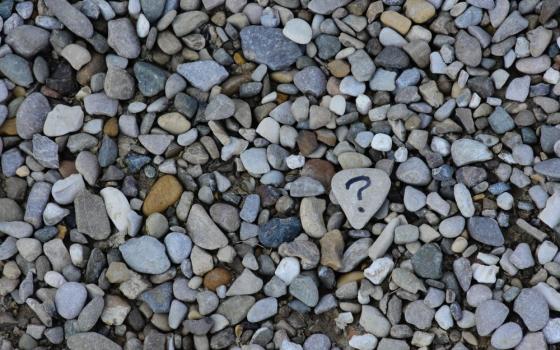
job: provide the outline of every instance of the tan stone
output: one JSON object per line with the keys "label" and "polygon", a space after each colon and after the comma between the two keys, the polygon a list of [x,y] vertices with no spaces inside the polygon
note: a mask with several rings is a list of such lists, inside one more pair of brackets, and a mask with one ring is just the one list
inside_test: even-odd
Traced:
{"label": "tan stone", "polygon": [[108,119],[104,125],[103,130],[104,134],[111,137],[115,137],[119,134],[118,119],[114,117],[109,119]]}
{"label": "tan stone", "polygon": [[164,175],[157,180],[152,187],[145,200],[143,206],[143,212],[146,216],[156,212],[162,212],[175,203],[180,197],[183,191],[182,185],[180,183],[173,175]]}
{"label": "tan stone", "polygon": [[131,274],[128,268],[125,263],[116,261],[110,264],[106,272],[106,276],[107,280],[111,283],[122,283],[130,279]]}
{"label": "tan stone", "polygon": [[354,271],[342,275],[338,280],[337,283],[337,288],[339,288],[343,285],[349,283],[357,281],[362,281],[360,280],[364,279],[364,275],[362,271]]}
{"label": "tan stone", "polygon": [[217,267],[212,270],[205,275],[203,280],[203,284],[205,288],[215,291],[218,286],[231,284],[232,277],[231,272],[221,267]]}
{"label": "tan stone", "polygon": [[339,230],[333,230],[328,232],[320,239],[321,251],[321,264],[325,266],[329,267],[336,271],[340,269],[342,265],[342,259],[344,247],[344,240],[342,235]]}
{"label": "tan stone", "polygon": [[325,200],[319,198],[313,197],[306,197],[301,201],[300,210],[300,217],[304,231],[310,236],[314,238],[321,238],[325,233],[327,231],[324,222],[323,217],[323,213],[326,208],[326,204]]}
{"label": "tan stone", "polygon": [[347,76],[350,72],[350,66],[345,61],[341,60],[333,60],[327,64],[327,67],[330,73],[334,76],[338,78],[343,78]]}
{"label": "tan stone", "polygon": [[405,4],[405,13],[407,17],[411,19],[414,23],[420,24],[424,23],[431,19],[436,14],[435,7],[427,1],[423,0],[408,0]]}
{"label": "tan stone", "polygon": [[410,28],[412,23],[410,19],[394,11],[386,11],[381,14],[380,20],[383,24],[394,29],[400,33],[400,34],[404,35],[408,32]]}
{"label": "tan stone", "polygon": [[110,325],[122,325],[131,308],[127,301],[119,296],[113,295],[106,295],[105,300],[105,306],[103,311],[101,315],[101,319],[105,324]]}
{"label": "tan stone", "polygon": [[190,121],[181,114],[177,112],[171,112],[163,115],[158,118],[157,122],[160,127],[170,133],[178,135],[187,131],[192,127]]}

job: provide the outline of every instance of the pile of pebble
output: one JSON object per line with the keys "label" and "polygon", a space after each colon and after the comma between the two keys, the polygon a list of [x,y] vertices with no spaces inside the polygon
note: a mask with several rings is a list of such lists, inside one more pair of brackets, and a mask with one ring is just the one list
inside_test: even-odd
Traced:
{"label": "pile of pebble", "polygon": [[560,342],[560,0],[105,0],[1,0],[0,11],[0,349],[143,350],[198,349],[268,350],[550,349]]}

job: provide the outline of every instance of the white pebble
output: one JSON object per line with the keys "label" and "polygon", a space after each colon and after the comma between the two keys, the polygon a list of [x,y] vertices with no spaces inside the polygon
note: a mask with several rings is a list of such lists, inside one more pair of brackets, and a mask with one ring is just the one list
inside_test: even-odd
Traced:
{"label": "white pebble", "polygon": [[305,157],[301,155],[291,155],[286,158],[286,164],[291,170],[301,168],[304,166],[305,162]]}
{"label": "white pebble", "polygon": [[312,38],[312,31],[311,27],[307,22],[299,18],[295,18],[288,21],[285,26],[283,30],[284,36],[293,41],[299,44],[303,44],[304,45],[310,42]]}
{"label": "white pebble", "polygon": [[280,262],[277,267],[274,274],[288,285],[299,275],[300,271],[300,265],[298,260],[294,257],[284,257]]}
{"label": "white pebble", "polygon": [[379,151],[386,152],[390,151],[392,147],[392,140],[390,136],[386,134],[380,133],[379,133],[375,135],[374,136],[371,142],[371,147],[375,150]]}

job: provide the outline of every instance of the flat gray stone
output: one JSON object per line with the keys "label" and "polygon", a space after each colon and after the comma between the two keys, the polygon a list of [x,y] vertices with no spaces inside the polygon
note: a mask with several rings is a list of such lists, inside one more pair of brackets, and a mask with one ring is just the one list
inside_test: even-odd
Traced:
{"label": "flat gray stone", "polygon": [[77,317],[85,304],[87,293],[86,288],[82,284],[75,282],[67,282],[60,286],[55,295],[55,303],[58,314],[64,318],[69,320]]}
{"label": "flat gray stone", "polygon": [[498,29],[497,29],[492,38],[492,42],[497,43],[503,41],[503,40],[520,32],[527,28],[529,24],[528,20],[523,17],[518,11],[513,11],[502,23]]}
{"label": "flat gray stone", "polygon": [[501,107],[496,107],[493,113],[489,116],[488,121],[492,129],[498,134],[502,134],[513,129],[516,126],[513,120],[506,110]]}
{"label": "flat gray stone", "polygon": [[258,63],[265,64],[272,70],[278,70],[285,69],[292,65],[303,53],[299,45],[285,37],[282,33],[282,29],[278,28],[272,28],[261,26],[256,26],[252,25],[242,29],[240,33],[242,50],[244,55],[247,59]]}
{"label": "flat gray stone", "polygon": [[425,162],[421,159],[417,157],[411,157],[404,162],[399,165],[396,171],[396,177],[401,181],[408,184],[413,185],[420,186],[424,186],[430,183],[432,179],[431,172]]}
{"label": "flat gray stone", "polygon": [[91,193],[86,190],[82,190],[74,199],[75,214],[78,231],[87,235],[96,240],[103,240],[109,237],[111,230],[109,219],[105,208],[105,204],[103,200],[100,196]]}
{"label": "flat gray stone", "polygon": [[442,277],[443,257],[441,250],[438,245],[429,243],[424,245],[412,256],[411,260],[414,271],[417,275],[423,278],[434,279],[439,279]]}
{"label": "flat gray stone", "polygon": [[276,298],[272,297],[267,297],[269,298],[264,298],[259,300],[252,306],[247,315],[247,321],[254,323],[264,321],[264,320],[274,316],[278,310],[278,303]]}
{"label": "flat gray stone", "polygon": [[126,263],[135,271],[148,274],[159,274],[165,272],[170,266],[170,262],[165,252],[165,246],[155,238],[148,236],[141,236],[143,237],[130,239],[120,246],[119,249]]}
{"label": "flat gray stone", "polygon": [[319,292],[317,287],[314,281],[311,277],[303,275],[298,275],[292,282],[289,287],[289,291],[291,295],[302,302],[306,305],[310,307],[314,307],[318,303],[319,299]]}
{"label": "flat gray stone", "polygon": [[468,230],[470,236],[477,241],[487,245],[494,246],[500,246],[504,244],[504,238],[501,230],[496,220],[492,218],[479,216],[475,216],[470,218],[469,218],[467,226]]}
{"label": "flat gray stone", "polygon": [[312,0],[308,5],[308,9],[317,14],[326,15],[331,13],[338,8],[343,7],[351,1],[349,0]]}
{"label": "flat gray stone", "polygon": [[64,25],[72,32],[78,36],[86,39],[91,38],[94,34],[93,26],[89,19],[81,12],[72,5],[67,0],[44,0],[45,4]]}
{"label": "flat gray stone", "polygon": [[549,319],[549,307],[547,302],[543,295],[537,290],[533,288],[523,288],[515,300],[514,305],[514,312],[518,314],[522,319],[526,327],[531,331],[539,331],[545,327]]}
{"label": "flat gray stone", "polygon": [[470,164],[489,160],[493,158],[493,153],[489,150],[487,146],[480,142],[475,140],[469,139],[460,139],[453,142],[451,146],[451,153],[453,161],[456,166],[461,166]]}
{"label": "flat gray stone", "polygon": [[41,28],[30,25],[22,25],[10,31],[6,37],[5,41],[16,53],[27,58],[31,58],[48,46],[49,42],[49,32]]}
{"label": "flat gray stone", "polygon": [[494,348],[499,349],[511,349],[518,345],[521,341],[523,337],[523,332],[520,326],[516,323],[512,322],[508,322],[498,328],[494,333],[491,338],[491,343]]}
{"label": "flat gray stone", "polygon": [[231,285],[226,294],[227,296],[251,295],[256,293],[261,290],[263,285],[263,281],[252,272],[248,269],[245,269],[234,281]]}
{"label": "flat gray stone", "polygon": [[325,93],[327,82],[326,77],[322,70],[318,67],[314,66],[310,66],[303,69],[295,74],[293,80],[296,86],[302,93],[306,94],[310,94],[316,97],[320,97]]}
{"label": "flat gray stone", "polygon": [[135,77],[138,83],[138,88],[143,96],[151,97],[156,95],[165,89],[165,83],[167,79],[168,73],[161,68],[155,65],[149,63],[143,62],[136,62],[133,69]]}
{"label": "flat gray stone", "polygon": [[220,64],[212,60],[202,60],[204,61],[199,61],[181,64],[177,66],[177,72],[187,79],[187,81],[195,87],[203,91],[209,91],[214,86],[219,84],[225,80],[229,75],[228,71]]}
{"label": "flat gray stone", "polygon": [[105,76],[104,83],[104,90],[106,95],[111,98],[121,100],[126,100],[130,99],[134,96],[135,88],[135,82],[133,78],[126,70],[117,68],[109,68]]}
{"label": "flat gray stone", "polygon": [[560,158],[550,158],[552,159],[545,160],[535,164],[534,169],[538,173],[551,178],[560,178]]}
{"label": "flat gray stone", "polygon": [[92,332],[88,332],[84,333],[79,333],[69,336],[66,344],[70,350],[122,350],[122,347],[108,338],[98,333]]}
{"label": "flat gray stone", "polygon": [[42,165],[46,167],[55,169],[59,167],[58,150],[58,145],[53,141],[47,137],[43,136],[39,134],[35,134],[33,137],[33,157]]}
{"label": "flat gray stone", "polygon": [[140,42],[137,36],[134,26],[128,18],[120,18],[109,21],[107,25],[108,31],[107,43],[119,56],[130,59],[137,58],[140,54],[141,51]]}
{"label": "flat gray stone", "polygon": [[479,65],[482,59],[482,51],[481,46],[478,40],[474,37],[470,35],[464,30],[460,30],[455,39],[455,53],[458,60],[469,66],[475,67]]}
{"label": "flat gray stone", "polygon": [[364,328],[365,331],[372,334],[377,337],[384,337],[388,336],[391,327],[391,323],[387,319],[377,308],[369,305],[364,305],[363,304],[359,321],[360,326]]}
{"label": "flat gray stone", "polygon": [[226,119],[232,116],[235,112],[235,105],[232,99],[227,96],[223,94],[219,94],[212,98],[209,102],[204,112],[205,119],[208,121],[215,120],[221,120]]}
{"label": "flat gray stone", "polygon": [[198,204],[194,204],[191,208],[186,224],[187,233],[188,233],[194,244],[204,249],[212,250],[224,247],[228,244],[228,239],[217,225],[212,220],[204,208]]}
{"label": "flat gray stone", "polygon": [[509,313],[509,308],[501,302],[494,300],[487,300],[479,305],[476,310],[475,315],[476,328],[479,336],[486,336],[490,335],[493,331],[502,325],[506,318]]}
{"label": "flat gray stone", "polygon": [[49,102],[45,96],[38,92],[33,92],[26,97],[20,105],[16,114],[16,129],[19,136],[24,139],[32,139],[34,134],[42,132],[47,116],[51,109]]}
{"label": "flat gray stone", "polygon": [[91,330],[95,325],[99,319],[101,315],[104,308],[104,300],[102,296],[96,296],[88,303],[85,306],[80,313],[77,320],[79,329],[84,332]]}
{"label": "flat gray stone", "polygon": [[413,325],[419,329],[424,330],[428,329],[431,325],[435,315],[435,311],[426,305],[423,300],[417,300],[407,305],[404,310],[404,314],[406,322]]}

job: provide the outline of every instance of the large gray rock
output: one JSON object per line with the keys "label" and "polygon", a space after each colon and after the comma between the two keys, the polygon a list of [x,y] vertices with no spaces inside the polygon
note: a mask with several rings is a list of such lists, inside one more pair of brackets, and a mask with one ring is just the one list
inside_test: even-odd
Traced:
{"label": "large gray rock", "polygon": [[34,81],[31,69],[29,62],[20,56],[15,54],[9,53],[4,56],[0,58],[0,72],[10,80],[17,85],[25,87],[29,87]]}
{"label": "large gray rock", "polygon": [[486,161],[492,159],[493,155],[486,145],[478,141],[470,139],[460,139],[453,142],[451,146],[451,153],[453,161],[457,166],[461,166],[471,164],[473,163]]}
{"label": "large gray rock", "polygon": [[242,47],[244,55],[247,59],[258,63],[265,64],[272,70],[279,70],[287,68],[293,64],[303,53],[299,45],[286,38],[282,33],[281,28],[272,28],[261,26],[247,26],[241,30],[240,34]]}
{"label": "large gray rock", "polygon": [[493,332],[496,329],[502,325],[506,318],[509,313],[509,308],[501,302],[494,300],[487,300],[478,306],[475,313],[475,319],[476,327],[477,331],[480,336],[487,336]]}
{"label": "large gray rock", "polygon": [[107,43],[119,56],[130,59],[133,59],[139,56],[141,50],[140,43],[133,25],[128,18],[119,18],[108,22],[108,34]]}
{"label": "large gray rock", "polygon": [[127,71],[123,69],[115,68],[109,68],[106,74],[104,81],[104,90],[106,95],[110,98],[121,100],[126,100],[131,99],[134,95],[135,82],[131,75]]}
{"label": "large gray rock", "polygon": [[142,95],[150,97],[155,95],[164,90],[166,81],[168,74],[166,71],[154,65],[144,62],[137,62],[134,66],[134,71],[135,77],[138,82],[138,87]]}
{"label": "large gray rock", "polygon": [[58,314],[69,320],[77,317],[85,304],[87,293],[86,288],[82,284],[75,282],[66,282],[58,289],[55,295],[55,303]]}
{"label": "large gray rock", "polygon": [[494,333],[491,338],[491,343],[494,348],[499,349],[511,349],[518,345],[521,341],[523,337],[523,332],[520,326],[516,323],[512,322],[508,322],[497,329]]}
{"label": "large gray rock", "polygon": [[33,145],[33,156],[39,163],[45,167],[55,169],[59,167],[58,149],[58,144],[53,141],[47,137],[39,134],[34,134],[32,143]]}
{"label": "large gray rock", "polygon": [[108,338],[98,333],[92,332],[88,332],[84,333],[79,333],[69,336],[66,344],[70,350],[122,350],[122,347]]}
{"label": "large gray rock", "polygon": [[473,217],[469,218],[467,226],[469,234],[471,237],[479,242],[492,246],[500,246],[504,244],[504,238],[500,228],[496,220],[493,219],[493,218],[478,216]]}
{"label": "large gray rock", "polygon": [[537,172],[545,176],[547,176],[553,178],[560,178],[560,158],[550,158],[552,159],[545,160],[535,164],[534,169]]}
{"label": "large gray rock", "polygon": [[443,255],[438,245],[429,243],[424,245],[412,256],[411,260],[414,271],[417,275],[423,278],[434,279],[440,279],[442,275],[443,259]]}
{"label": "large gray rock", "polygon": [[482,50],[479,41],[474,37],[470,35],[465,31],[461,30],[457,35],[455,39],[455,53],[458,60],[469,66],[475,67],[479,65],[481,61],[482,57]]}
{"label": "large gray rock", "polygon": [[177,66],[177,72],[188,80],[187,81],[195,87],[203,91],[209,91],[214,86],[219,84],[225,80],[229,75],[228,71],[220,64],[212,60],[202,60],[204,61],[199,61],[181,64]]}
{"label": "large gray rock", "polygon": [[16,129],[19,136],[24,139],[32,139],[34,134],[42,132],[47,116],[51,109],[49,102],[45,96],[38,92],[33,92],[23,100],[16,114]]}
{"label": "large gray rock", "polygon": [[165,251],[165,246],[155,238],[148,236],[141,236],[143,237],[130,239],[120,246],[119,249],[126,263],[133,269],[138,272],[149,274],[159,274],[165,272],[171,265]]}
{"label": "large gray rock", "polygon": [[315,13],[323,15],[327,15],[331,13],[338,8],[343,7],[351,1],[349,0],[312,0],[308,5],[308,9]]}
{"label": "large gray rock", "polygon": [[186,224],[186,229],[194,244],[204,249],[212,250],[222,248],[228,244],[228,239],[216,224],[212,220],[204,208],[198,204],[194,204],[189,213]]}
{"label": "large gray rock", "polygon": [[403,182],[412,185],[423,186],[428,185],[432,178],[431,173],[428,167],[425,162],[421,159],[417,157],[411,157],[404,162],[400,164],[396,171],[396,175],[399,180]]}
{"label": "large gray rock", "polygon": [[28,196],[24,217],[25,221],[31,224],[36,228],[41,227],[42,223],[42,218],[43,212],[46,206],[50,196],[52,186],[50,183],[39,181],[32,186]]}
{"label": "large gray rock", "polygon": [[302,302],[306,305],[310,307],[314,307],[318,303],[319,299],[319,292],[317,287],[314,281],[311,277],[303,275],[298,275],[292,282],[289,287],[290,294]]}
{"label": "large gray rock", "polygon": [[531,331],[537,331],[543,329],[546,325],[549,319],[549,307],[547,302],[543,295],[536,289],[530,288],[524,288],[515,300],[514,305],[514,312],[518,314],[522,319],[527,328]]}
{"label": "large gray rock", "polygon": [[89,19],[81,12],[65,0],[45,0],[44,3],[53,13],[70,31],[79,36],[86,39],[92,37],[94,33],[93,27]]}
{"label": "large gray rock", "polygon": [[6,37],[6,43],[18,54],[28,58],[32,57],[48,46],[49,42],[49,32],[41,28],[31,25],[22,25],[10,31]]}
{"label": "large gray rock", "polygon": [[327,82],[325,75],[322,70],[318,67],[314,66],[310,66],[303,69],[295,74],[293,79],[296,86],[299,90],[305,94],[310,94],[314,96],[319,97],[324,94],[326,88]]}
{"label": "large gray rock", "polygon": [[91,193],[86,190],[83,190],[75,197],[74,202],[76,221],[78,231],[87,235],[96,240],[103,240],[109,237],[111,230],[108,216],[105,208],[105,204],[103,200],[100,196]]}

